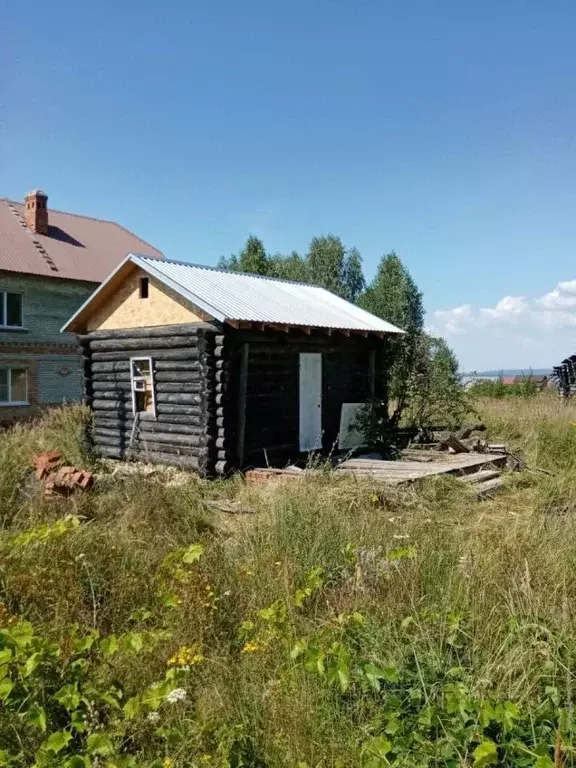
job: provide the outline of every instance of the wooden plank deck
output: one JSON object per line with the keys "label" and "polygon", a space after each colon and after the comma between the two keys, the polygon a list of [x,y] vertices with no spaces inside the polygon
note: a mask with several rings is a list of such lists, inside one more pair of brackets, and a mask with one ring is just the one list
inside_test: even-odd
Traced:
{"label": "wooden plank deck", "polygon": [[465,475],[478,472],[492,466],[503,467],[506,463],[506,454],[481,454],[475,453],[453,454],[434,452],[434,455],[429,457],[431,461],[400,460],[392,461],[373,459],[353,458],[345,461],[336,468],[336,472],[362,477],[370,477],[391,484],[398,484],[410,482],[426,477],[442,475],[442,474]]}

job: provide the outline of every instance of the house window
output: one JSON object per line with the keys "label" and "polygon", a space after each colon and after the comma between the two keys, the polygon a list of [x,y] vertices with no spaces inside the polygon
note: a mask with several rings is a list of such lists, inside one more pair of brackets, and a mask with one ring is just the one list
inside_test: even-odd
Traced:
{"label": "house window", "polygon": [[0,291],[0,327],[13,327],[17,328],[22,327],[22,295],[18,293],[4,292]]}
{"label": "house window", "polygon": [[147,299],[149,295],[149,277],[141,277],[140,280],[140,299]]}
{"label": "house window", "polygon": [[27,405],[27,370],[24,368],[0,368],[0,405]]}
{"label": "house window", "polygon": [[151,358],[131,358],[131,381],[133,412],[135,416],[139,413],[150,413],[156,416],[153,367]]}

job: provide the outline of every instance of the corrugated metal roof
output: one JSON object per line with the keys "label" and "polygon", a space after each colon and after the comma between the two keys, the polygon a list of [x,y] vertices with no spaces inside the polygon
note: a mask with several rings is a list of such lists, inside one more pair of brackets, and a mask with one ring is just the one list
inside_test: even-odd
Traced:
{"label": "corrugated metal roof", "polygon": [[0,270],[4,270],[44,276],[94,282],[100,282],[132,251],[142,252],[162,259],[162,253],[135,235],[114,222],[48,209],[49,221],[48,235],[40,235],[32,232],[26,227],[23,204],[0,198]]}
{"label": "corrugated metal roof", "polygon": [[242,273],[232,272],[204,266],[166,260],[161,260],[133,254],[129,259],[135,264],[156,277],[181,295],[216,319],[222,321],[247,321],[349,330],[401,333],[400,329],[318,286]]}

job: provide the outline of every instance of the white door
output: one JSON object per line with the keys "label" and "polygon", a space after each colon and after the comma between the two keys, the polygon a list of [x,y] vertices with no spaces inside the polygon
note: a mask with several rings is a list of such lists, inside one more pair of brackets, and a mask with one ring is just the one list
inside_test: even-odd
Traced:
{"label": "white door", "polygon": [[299,441],[301,451],[310,451],[322,448],[322,355],[318,353],[300,353],[299,360]]}

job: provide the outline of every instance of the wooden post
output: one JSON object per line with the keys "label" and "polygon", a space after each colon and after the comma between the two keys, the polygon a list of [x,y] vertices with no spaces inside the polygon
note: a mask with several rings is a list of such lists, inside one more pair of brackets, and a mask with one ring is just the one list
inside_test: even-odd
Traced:
{"label": "wooden post", "polygon": [[369,371],[369,397],[371,402],[374,403],[375,397],[375,385],[376,363],[376,349],[371,349],[369,353],[369,361],[368,365]]}
{"label": "wooden post", "polygon": [[369,353],[369,359],[368,363],[369,373],[369,383],[368,381],[369,389],[370,411],[370,431],[373,435],[376,422],[376,351],[373,347]]}
{"label": "wooden post", "polygon": [[242,346],[241,352],[239,389],[238,394],[238,415],[236,452],[238,464],[238,468],[241,469],[244,462],[245,432],[246,428],[246,410],[247,388],[247,382],[249,355],[249,343],[245,342]]}

